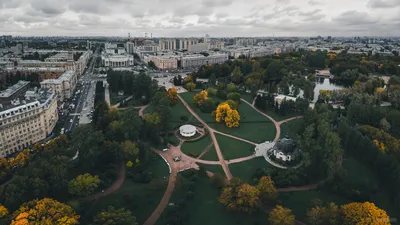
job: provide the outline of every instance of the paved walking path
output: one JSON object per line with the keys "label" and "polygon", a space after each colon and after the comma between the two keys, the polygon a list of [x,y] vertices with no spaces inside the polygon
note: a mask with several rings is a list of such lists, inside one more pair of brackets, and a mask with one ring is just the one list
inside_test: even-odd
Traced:
{"label": "paved walking path", "polygon": [[196,158],[199,159],[207,153],[208,153],[210,149],[211,149],[214,144],[212,141],[209,145],[210,146],[207,146],[205,150]]}
{"label": "paved walking path", "polygon": [[154,225],[168,204],[170,199],[172,195],[176,184],[178,169],[177,165],[170,156],[160,151],[156,151],[158,154],[163,155],[170,165],[171,169],[171,173],[169,177],[168,185],[162,199],[157,207],[153,212],[149,218],[145,221],[144,225]]}
{"label": "paved walking path", "polygon": [[117,180],[115,180],[111,186],[105,190],[96,194],[86,197],[85,200],[97,200],[103,197],[113,193],[119,189],[124,182],[125,178],[126,172],[125,164],[122,162],[120,162],[118,166],[118,176]]}
{"label": "paved walking path", "polygon": [[307,185],[295,187],[279,188],[276,190],[279,192],[287,192],[300,191],[304,191],[317,189],[318,185],[316,184],[310,184],[312,185]]}

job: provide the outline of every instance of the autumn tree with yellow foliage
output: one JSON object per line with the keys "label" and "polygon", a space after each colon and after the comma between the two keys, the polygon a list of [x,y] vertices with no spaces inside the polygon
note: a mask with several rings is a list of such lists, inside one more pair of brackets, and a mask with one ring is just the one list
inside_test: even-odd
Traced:
{"label": "autumn tree with yellow foliage", "polygon": [[196,94],[193,98],[193,103],[197,105],[198,106],[199,106],[203,105],[206,100],[208,99],[208,92],[206,90],[202,90],[200,93]]}
{"label": "autumn tree with yellow foliage", "polygon": [[380,208],[376,207],[374,203],[367,202],[361,203],[357,202],[353,202],[342,206],[341,208],[343,217],[342,225],[390,225],[390,219],[386,212]]}
{"label": "autumn tree with yellow foliage", "polygon": [[277,197],[277,190],[275,186],[273,181],[272,181],[271,177],[267,176],[262,176],[264,177],[261,177],[256,187],[260,192],[260,196],[261,200],[265,203],[268,203],[276,201]]}
{"label": "autumn tree with yellow foliage", "polygon": [[98,176],[92,176],[92,175],[88,173],[77,176],[74,180],[73,178],[68,184],[68,191],[71,195],[80,196],[86,196],[92,193],[98,186],[100,182],[100,180]]}
{"label": "autumn tree with yellow foliage", "polygon": [[9,214],[9,212],[7,208],[0,204],[0,218],[2,218],[7,215]]}
{"label": "autumn tree with yellow foliage", "polygon": [[59,202],[55,200],[49,198],[45,198],[40,200],[33,200],[23,204],[18,210],[14,212],[12,220],[11,225],[17,225],[40,224],[51,224],[72,225],[79,224],[79,215],[77,215],[73,208],[65,204]]}
{"label": "autumn tree with yellow foliage", "polygon": [[283,207],[279,205],[277,205],[270,213],[268,219],[271,225],[294,225],[295,223],[295,217],[292,213],[292,210]]}
{"label": "autumn tree with yellow foliage", "polygon": [[169,88],[167,92],[167,95],[170,101],[170,104],[173,105],[177,104],[178,100],[178,95],[177,91],[175,87],[171,87],[173,88]]}
{"label": "autumn tree with yellow foliage", "polygon": [[225,122],[225,124],[228,128],[237,127],[239,126],[240,116],[238,111],[234,109],[233,110],[229,104],[225,102],[226,103],[221,103],[217,108],[216,112],[215,113],[215,118],[217,122]]}
{"label": "autumn tree with yellow foliage", "polygon": [[224,188],[218,200],[230,211],[250,213],[254,212],[258,210],[261,204],[259,196],[261,192],[255,187],[245,183],[238,186],[237,187],[233,186],[229,186]]}

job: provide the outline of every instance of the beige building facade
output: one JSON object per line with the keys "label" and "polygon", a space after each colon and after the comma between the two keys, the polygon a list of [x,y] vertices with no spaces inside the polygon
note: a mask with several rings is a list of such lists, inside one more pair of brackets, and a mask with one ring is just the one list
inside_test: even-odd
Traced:
{"label": "beige building facade", "polygon": [[56,94],[49,90],[40,89],[34,93],[35,99],[28,98],[20,103],[18,100],[14,100],[11,105],[5,106],[1,105],[0,112],[0,158],[6,157],[8,155],[20,151],[29,146],[45,138],[51,133],[55,126],[58,119],[57,104]]}

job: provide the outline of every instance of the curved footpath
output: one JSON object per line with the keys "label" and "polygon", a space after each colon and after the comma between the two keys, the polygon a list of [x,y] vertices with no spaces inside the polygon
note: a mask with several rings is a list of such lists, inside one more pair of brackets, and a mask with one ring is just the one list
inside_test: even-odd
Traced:
{"label": "curved footpath", "polygon": [[[171,158],[169,157],[164,157],[168,162],[170,165],[171,169],[171,173],[169,177],[168,185],[160,202],[156,209],[153,212],[149,218],[145,221],[144,225],[154,225],[168,204],[171,197],[173,193],[176,183],[178,171],[178,169]],[[160,151],[155,151],[159,154],[161,155],[164,154]]]}
{"label": "curved footpath", "polygon": [[125,164],[122,162],[120,162],[118,166],[119,167],[117,173],[118,173],[118,177],[117,180],[115,180],[111,186],[105,190],[96,194],[86,197],[85,200],[97,200],[103,197],[113,193],[119,189],[124,182],[125,178],[126,171]]}

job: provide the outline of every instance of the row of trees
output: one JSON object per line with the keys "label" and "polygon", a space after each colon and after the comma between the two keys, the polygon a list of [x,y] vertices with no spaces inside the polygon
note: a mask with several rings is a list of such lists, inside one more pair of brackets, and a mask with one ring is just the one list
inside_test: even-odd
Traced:
{"label": "row of trees", "polygon": [[134,95],[135,100],[141,100],[143,104],[147,104],[151,99],[154,93],[154,89],[158,89],[157,80],[152,81],[151,77],[148,76],[144,73],[140,73],[137,75],[135,75],[131,72],[126,72],[114,71],[110,69],[107,73],[107,81],[109,84],[110,91],[114,93],[118,93],[119,91],[123,91],[127,95]]}
{"label": "row of trees", "polygon": [[287,115],[295,113],[302,113],[306,112],[309,107],[309,103],[308,100],[302,98],[298,98],[294,101],[290,99],[283,99],[279,104],[279,102],[275,100],[275,96],[271,94],[267,94],[269,95],[257,95],[255,102],[255,106],[260,109],[263,110],[275,110],[275,112],[281,115]]}

